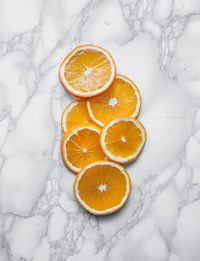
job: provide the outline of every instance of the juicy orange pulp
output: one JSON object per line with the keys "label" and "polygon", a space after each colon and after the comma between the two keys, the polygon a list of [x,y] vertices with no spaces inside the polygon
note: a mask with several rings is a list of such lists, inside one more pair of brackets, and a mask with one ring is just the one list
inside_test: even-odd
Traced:
{"label": "juicy orange pulp", "polygon": [[76,90],[78,90],[82,92],[86,92],[95,90],[100,88],[110,79],[111,71],[111,67],[110,63],[104,54],[95,50],[89,49],[85,50],[81,50],[76,53],[68,62],[65,67],[65,71],[64,75],[69,84]]}
{"label": "juicy orange pulp", "polygon": [[130,80],[125,76],[121,75],[117,75],[110,88],[100,95],[89,100],[88,103],[89,114],[90,114],[92,120],[99,125],[102,126],[114,119],[121,117],[135,117],[139,114],[140,100],[140,96],[139,91],[132,81],[130,85]]}
{"label": "juicy orange pulp", "polygon": [[[101,160],[105,160],[106,158],[105,154],[104,154],[100,144],[100,132],[101,130],[99,128],[92,124],[88,124],[88,125],[80,127],[81,128],[74,128],[72,133],[67,134],[69,135],[64,135],[62,142],[62,150],[63,158],[65,163],[72,171],[77,172],[78,172],[84,167],[90,163],[96,161]],[[67,142],[64,141],[67,140]]]}
{"label": "juicy orange pulp", "polygon": [[123,176],[119,170],[110,166],[101,166],[101,165],[87,170],[82,178],[79,183],[79,189],[82,200],[92,208],[99,210],[105,210],[113,207],[119,204],[122,198],[125,194],[126,190],[125,186],[126,182],[125,176]]}
{"label": "juicy orange pulp", "polygon": [[107,132],[107,134],[105,137],[105,141],[108,152],[109,150],[114,156],[121,157],[127,157],[131,156],[134,151],[136,151],[142,142],[142,137],[140,129],[135,125],[134,125],[130,122],[123,122],[125,121],[114,124],[116,125],[111,126]]}
{"label": "juicy orange pulp", "polygon": [[70,129],[80,125],[82,125],[86,123],[91,122],[87,109],[86,102],[82,101],[74,101],[74,102],[67,106],[62,116],[62,128],[64,132],[69,131]]}

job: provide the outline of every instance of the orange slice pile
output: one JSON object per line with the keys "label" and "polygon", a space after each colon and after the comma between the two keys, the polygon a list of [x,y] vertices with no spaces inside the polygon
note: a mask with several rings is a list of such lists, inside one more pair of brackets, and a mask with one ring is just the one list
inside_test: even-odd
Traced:
{"label": "orange slice pile", "polygon": [[105,215],[113,213],[119,210],[126,202],[129,196],[131,189],[130,177],[125,169],[117,163],[124,164],[129,163],[137,159],[145,144],[146,140],[146,132],[144,126],[139,121],[135,119],[139,114],[141,105],[141,96],[139,91],[134,82],[124,75],[115,73],[115,64],[113,59],[109,52],[100,47],[92,45],[80,45],[75,48],[65,57],[60,66],[59,71],[59,75],[61,82],[67,91],[76,97],[82,98],[68,105],[64,110],[61,120],[63,135],[61,142],[61,154],[66,167],[77,174],[74,185],[74,193],[77,200],[82,207],[89,212],[95,215]]}

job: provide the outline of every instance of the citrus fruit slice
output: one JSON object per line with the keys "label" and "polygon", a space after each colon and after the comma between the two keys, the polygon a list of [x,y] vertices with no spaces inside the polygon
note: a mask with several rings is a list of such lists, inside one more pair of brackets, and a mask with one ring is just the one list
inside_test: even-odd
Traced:
{"label": "citrus fruit slice", "polygon": [[139,91],[134,83],[127,77],[123,75],[117,74],[110,88],[102,94],[87,101],[88,111],[90,116],[93,121],[97,124],[102,127],[109,122],[114,119],[121,117],[132,117],[134,118],[138,116],[140,110],[141,102],[141,97]]}
{"label": "citrus fruit slice", "polygon": [[105,126],[102,131],[101,136],[101,142],[102,148],[107,157],[113,161],[123,164],[133,161],[137,158],[141,151],[145,143],[146,139],[146,133],[145,129],[141,123],[137,120],[132,118],[120,118],[112,121]]}
{"label": "citrus fruit slice", "polygon": [[125,169],[121,166],[115,163],[111,162],[100,161],[87,165],[77,176],[74,185],[74,192],[77,199],[81,206],[88,211],[93,214],[98,215],[105,215],[113,213],[120,209],[125,203],[129,196],[131,188],[131,184],[129,176]]}
{"label": "citrus fruit slice", "polygon": [[66,57],[61,64],[59,74],[60,79],[67,91],[76,96],[81,97],[91,97],[100,94],[109,88],[114,79],[115,75],[115,64],[111,55],[104,49],[100,47],[91,45],[80,45],[73,49]]}
{"label": "citrus fruit slice", "polygon": [[85,101],[75,101],[73,102],[67,106],[63,112],[61,122],[61,124],[63,132],[67,132],[68,131],[72,128],[78,125],[83,125],[86,123],[91,122],[91,120],[88,113],[87,106]]}
{"label": "citrus fruit slice", "polygon": [[97,126],[91,123],[89,123],[82,126],[76,127],[72,129],[69,133],[65,133],[62,139],[61,144],[61,152],[63,160],[65,164],[68,168],[74,172],[80,172],[82,168],[92,162],[100,160],[105,160],[106,158],[101,147],[100,141],[100,137],[101,129]]}

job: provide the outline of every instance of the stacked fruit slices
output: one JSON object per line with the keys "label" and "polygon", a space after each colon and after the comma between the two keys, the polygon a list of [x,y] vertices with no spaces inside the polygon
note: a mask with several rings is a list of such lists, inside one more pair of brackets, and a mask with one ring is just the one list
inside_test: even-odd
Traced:
{"label": "stacked fruit slices", "polygon": [[74,185],[74,191],[76,198],[82,207],[91,213],[97,215],[103,215],[110,214],[120,209],[124,204],[128,198],[131,188],[130,178],[127,172],[120,164],[124,164],[129,163],[135,160],[141,152],[146,140],[146,132],[144,126],[136,118],[139,113],[141,105],[141,97],[138,89],[132,80],[125,76],[120,74],[116,74],[116,70],[114,61],[111,55],[105,49],[91,45],[82,45],[73,49],[65,58],[61,64],[59,74],[60,79],[66,90],[76,97],[76,100],[67,106],[63,112],[61,121],[63,133],[61,144],[61,152],[64,163],[73,172],[78,173]]}

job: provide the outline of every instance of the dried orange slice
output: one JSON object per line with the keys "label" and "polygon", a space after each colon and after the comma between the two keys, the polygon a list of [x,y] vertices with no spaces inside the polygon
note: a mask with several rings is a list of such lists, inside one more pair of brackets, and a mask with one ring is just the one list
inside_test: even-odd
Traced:
{"label": "dried orange slice", "polygon": [[91,123],[89,123],[82,126],[76,127],[72,129],[69,133],[65,133],[62,139],[61,144],[61,152],[63,160],[65,164],[68,168],[74,172],[80,172],[82,168],[91,163],[95,161],[103,160],[107,159],[101,147],[100,141],[100,137],[101,129],[97,126]]}
{"label": "dried orange slice", "polygon": [[137,158],[141,151],[146,141],[146,132],[144,127],[138,120],[131,118],[120,118],[112,121],[105,126],[102,131],[101,136],[101,142],[102,148],[107,157],[113,161],[123,164],[133,161]]}
{"label": "dried orange slice", "polygon": [[91,118],[95,123],[102,127],[109,122],[114,119],[121,117],[132,117],[134,118],[138,116],[140,110],[141,102],[141,97],[139,91],[134,83],[127,77],[121,74],[117,74],[115,79],[112,84],[110,88],[102,94],[87,101],[88,111]]}
{"label": "dried orange slice", "polygon": [[105,215],[113,213],[117,211],[124,205],[128,198],[130,193],[131,188],[131,184],[129,176],[125,169],[121,166],[117,164],[112,162],[107,162],[101,161],[99,162],[95,162],[85,167],[76,177],[74,185],[74,192],[77,199],[81,206],[88,211],[93,214],[98,215]]}
{"label": "dried orange slice", "polygon": [[109,88],[114,79],[115,75],[115,64],[111,55],[104,49],[100,47],[92,45],[80,45],[75,48],[69,53],[61,64],[59,74],[60,79],[67,91],[76,96],[81,97],[92,97],[102,93]]}
{"label": "dried orange slice", "polygon": [[67,106],[63,112],[61,122],[61,124],[63,132],[66,132],[78,125],[83,125],[86,123],[91,122],[91,120],[88,113],[87,106],[85,101],[75,101],[73,102]]}

